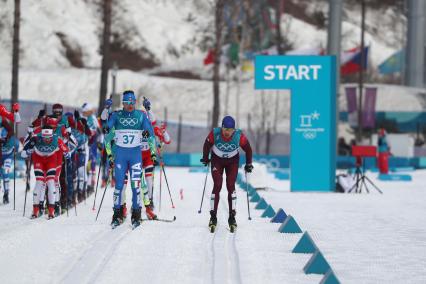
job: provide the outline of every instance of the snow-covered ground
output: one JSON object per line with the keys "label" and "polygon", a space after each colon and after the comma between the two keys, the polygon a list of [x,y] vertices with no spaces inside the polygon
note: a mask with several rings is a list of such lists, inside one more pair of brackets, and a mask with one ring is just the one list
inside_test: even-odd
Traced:
{"label": "snow-covered ground", "polygon": [[[95,222],[96,211],[92,211],[93,196],[84,204],[78,206],[78,217],[71,211],[69,217],[63,216],[49,221],[44,219],[32,220],[28,219],[32,194],[28,193],[27,216],[22,218],[24,195],[24,184],[22,180],[17,180],[16,211],[12,210],[12,204],[0,207],[0,283],[129,283],[133,282],[172,283],[318,283],[323,276],[317,275],[304,275],[302,268],[311,256],[290,253],[302,234],[290,235],[277,233],[279,224],[272,224],[260,217],[260,212],[251,205],[252,222],[247,220],[247,208],[244,191],[238,190],[237,220],[240,225],[236,234],[229,233],[226,226],[227,206],[223,189],[219,212],[219,226],[216,234],[209,233],[207,228],[209,205],[209,194],[205,196],[202,214],[198,214],[205,172],[190,173],[187,168],[166,168],[176,209],[171,208],[169,198],[163,182],[161,217],[177,216],[175,223],[145,222],[132,232],[128,221],[113,232],[109,226],[112,210],[112,190],[108,189],[98,221]],[[259,193],[277,210],[281,207],[295,218],[303,230],[309,232],[342,283],[425,283],[424,266],[426,262],[426,234],[425,223],[426,171],[413,172],[413,183],[382,183],[371,176],[383,191],[383,196],[375,192],[368,194],[292,193],[288,191],[288,182],[277,181],[271,175],[267,180],[271,188]],[[207,187],[207,193],[213,184],[209,177]],[[98,205],[104,189],[98,191]],[[156,179],[156,194],[159,194],[157,174]],[[183,189],[183,200],[178,192]]]}

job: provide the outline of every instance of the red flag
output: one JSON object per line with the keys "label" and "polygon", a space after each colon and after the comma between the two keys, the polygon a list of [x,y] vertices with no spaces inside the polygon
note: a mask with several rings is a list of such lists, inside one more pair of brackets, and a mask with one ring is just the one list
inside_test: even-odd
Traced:
{"label": "red flag", "polygon": [[212,49],[210,49],[208,53],[204,59],[203,61],[204,65],[208,65],[213,63],[214,61],[214,50]]}

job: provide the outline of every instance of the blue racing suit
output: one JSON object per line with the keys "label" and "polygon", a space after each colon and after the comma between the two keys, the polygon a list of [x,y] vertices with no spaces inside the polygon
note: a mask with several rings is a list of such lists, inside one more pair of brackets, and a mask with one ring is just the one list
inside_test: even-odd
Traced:
{"label": "blue racing suit", "polygon": [[114,208],[120,208],[122,203],[122,195],[121,193],[124,187],[124,183],[126,172],[130,171],[130,176],[132,191],[132,208],[137,209],[141,208],[140,188],[140,184],[142,173],[142,159],[141,155],[142,133],[144,130],[148,131],[150,136],[154,135],[151,123],[145,113],[139,110],[135,110],[131,112],[121,110],[112,113],[108,120],[107,125],[108,129],[114,129],[114,167],[115,177],[114,204]]}

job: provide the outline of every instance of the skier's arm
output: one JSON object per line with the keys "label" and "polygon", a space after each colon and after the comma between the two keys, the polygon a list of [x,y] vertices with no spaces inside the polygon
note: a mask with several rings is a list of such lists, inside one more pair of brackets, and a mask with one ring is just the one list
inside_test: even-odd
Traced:
{"label": "skier's arm", "polygon": [[151,123],[146,114],[147,113],[142,112],[143,117],[142,126],[143,129],[141,130],[147,130],[149,132],[150,136],[154,136],[154,131]]}
{"label": "skier's arm", "polygon": [[0,104],[0,116],[5,118],[11,121],[12,122],[14,122],[14,116],[13,112],[8,111],[4,105]]}
{"label": "skier's arm", "polygon": [[13,129],[9,123],[7,121],[3,120],[2,119],[1,125],[7,130],[7,134],[6,139],[8,139],[13,136]]}
{"label": "skier's arm", "polygon": [[112,156],[113,152],[112,151],[112,141],[114,137],[115,133],[113,128],[110,132],[105,135],[104,144],[105,142],[105,149],[108,156]]}
{"label": "skier's arm", "polygon": [[244,134],[241,134],[240,141],[240,147],[245,151],[246,155],[246,164],[252,164],[252,149],[250,144],[247,138]]}
{"label": "skier's arm", "polygon": [[114,127],[117,117],[116,113],[114,111],[109,117],[104,126],[104,129],[108,130],[108,131]]}
{"label": "skier's arm", "polygon": [[58,138],[58,144],[59,148],[64,154],[69,152],[69,150],[65,143],[64,142],[61,138]]}
{"label": "skier's arm", "polygon": [[208,159],[209,161],[209,156],[211,148],[213,147],[214,141],[213,131],[211,131],[205,140],[203,147],[203,160],[207,161]]}

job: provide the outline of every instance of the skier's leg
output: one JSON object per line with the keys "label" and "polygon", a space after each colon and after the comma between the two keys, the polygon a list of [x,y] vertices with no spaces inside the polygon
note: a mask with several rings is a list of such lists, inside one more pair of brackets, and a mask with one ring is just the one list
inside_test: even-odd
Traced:
{"label": "skier's leg", "polygon": [[140,187],[142,172],[142,160],[140,152],[134,155],[129,159],[130,163],[130,176],[132,191],[132,212],[131,221],[133,225],[139,225],[141,217],[141,204]]}
{"label": "skier's leg", "polygon": [[219,202],[220,198],[220,193],[223,181],[223,173],[224,169],[222,163],[223,163],[220,158],[216,156],[212,156],[211,167],[211,172],[214,184],[211,196],[211,201],[210,203],[211,207],[211,211],[213,211],[215,215],[216,215]]}
{"label": "skier's leg", "polygon": [[238,160],[234,161],[236,162],[233,161],[227,164],[225,168],[226,178],[226,184],[228,193],[228,197],[229,215],[234,214],[235,216],[236,205],[237,195],[236,197],[235,185],[238,172]]}
{"label": "skier's leg", "polygon": [[90,189],[90,191],[93,191],[95,186],[96,180],[96,175],[97,155],[97,143],[95,142],[91,144],[90,147],[89,154],[90,152],[89,158],[90,164],[89,168],[88,183],[88,189]]}
{"label": "skier's leg", "polygon": [[84,185],[85,179],[84,181],[85,173],[85,155],[81,150],[79,153],[78,151],[77,171],[77,184],[78,198],[78,202],[79,202],[83,201],[84,197]]}
{"label": "skier's leg", "polygon": [[142,170],[141,165],[141,161],[140,157],[138,160],[136,157],[131,161],[130,172],[130,176],[132,192],[132,209],[137,209],[141,208],[140,184],[141,180]]}
{"label": "skier's leg", "polygon": [[49,218],[53,218],[55,213],[54,214],[55,207],[56,195],[58,194],[56,188],[55,180],[56,172],[56,168],[54,167],[48,170],[46,174],[46,183],[48,194],[48,198],[49,202],[48,206]]}
{"label": "skier's leg", "polygon": [[142,151],[142,155],[143,167],[145,175],[145,180],[147,187],[148,192],[148,196],[152,204],[153,194],[153,177],[154,165],[152,160],[150,151]]}
{"label": "skier's leg", "polygon": [[12,157],[7,156],[3,156],[3,166],[2,171],[4,190],[3,203],[9,203],[9,198],[8,194],[9,194],[10,181],[10,177],[12,161]]}
{"label": "skier's leg", "polygon": [[122,201],[122,193],[124,186],[124,182],[126,173],[128,166],[128,159],[126,153],[126,149],[117,147],[115,152],[114,159],[114,169],[116,182],[114,191],[113,196],[114,207],[114,211],[112,223],[117,225],[123,221],[122,210],[121,211]]}
{"label": "skier's leg", "polygon": [[37,217],[41,215],[43,212],[43,208],[45,189],[45,178],[44,161],[41,157],[34,153],[32,157],[34,164],[34,172],[36,180],[35,187],[33,193],[33,217]]}

